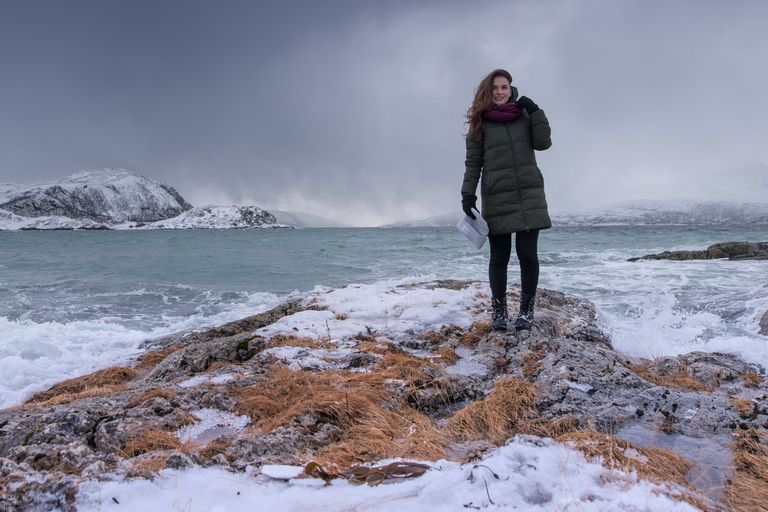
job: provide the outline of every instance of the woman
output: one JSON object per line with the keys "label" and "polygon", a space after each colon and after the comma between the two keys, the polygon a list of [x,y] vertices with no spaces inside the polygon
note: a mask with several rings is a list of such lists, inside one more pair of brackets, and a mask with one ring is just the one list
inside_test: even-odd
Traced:
{"label": "woman", "polygon": [[515,232],[515,246],[520,265],[522,294],[515,328],[530,330],[533,324],[534,299],[538,283],[539,267],[537,248],[539,230],[551,227],[544,190],[543,176],[537,166],[534,150],[547,150],[551,145],[551,130],[545,113],[531,100],[525,96],[518,98],[518,90],[511,85],[512,77],[506,70],[497,69],[484,78],[476,90],[474,100],[467,113],[469,131],[466,137],[466,168],[462,189],[462,206],[465,213],[474,218],[472,211],[476,204],[476,189],[481,177],[482,215],[488,224],[490,249],[489,278],[492,295],[492,330],[507,330],[507,307],[506,302],[507,268],[511,253],[511,234]]}

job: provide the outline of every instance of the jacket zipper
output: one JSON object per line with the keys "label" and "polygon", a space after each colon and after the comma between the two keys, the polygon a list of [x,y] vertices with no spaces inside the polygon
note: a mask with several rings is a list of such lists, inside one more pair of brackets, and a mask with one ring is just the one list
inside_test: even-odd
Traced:
{"label": "jacket zipper", "polygon": [[518,198],[526,230],[526,231],[530,231],[529,224],[528,226],[527,216],[524,208],[522,196],[520,179],[515,157],[513,144],[511,135],[509,130],[509,126],[512,123],[505,123],[505,131],[509,141],[509,144],[513,162],[513,171],[515,174],[517,189]]}

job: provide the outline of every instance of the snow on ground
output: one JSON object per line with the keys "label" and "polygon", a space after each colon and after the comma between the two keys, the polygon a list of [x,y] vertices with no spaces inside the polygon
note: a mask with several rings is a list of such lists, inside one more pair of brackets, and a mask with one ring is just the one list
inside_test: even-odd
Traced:
{"label": "snow on ground", "polygon": [[522,436],[513,439],[505,446],[488,453],[481,462],[462,464],[443,460],[429,464],[431,468],[422,476],[374,486],[352,484],[340,479],[325,486],[322,480],[289,478],[300,470],[282,466],[251,468],[245,473],[232,473],[219,468],[176,470],[165,470],[153,481],[139,479],[128,481],[90,481],[81,485],[76,505],[79,512],[174,511],[214,512],[237,511],[377,511],[381,512],[494,510],[551,511],[577,510],[582,512],[663,510],[669,512],[698,510],[688,504],[671,499],[666,494],[676,490],[637,479],[636,475],[609,471],[596,463],[587,462],[581,453],[547,439]]}
{"label": "snow on ground", "polygon": [[[641,511],[649,510],[682,511],[697,510],[688,504],[668,497],[678,495],[680,490],[637,479],[636,474],[613,471],[585,459],[582,453],[564,444],[531,436],[518,436],[500,448],[487,452],[482,460],[465,464],[443,460],[428,464],[431,468],[422,476],[374,486],[352,484],[344,480],[335,480],[329,485],[316,478],[293,478],[302,468],[281,466],[249,467],[245,473],[234,473],[219,467],[162,470],[154,481],[139,479],[128,480],[116,475],[104,480],[89,480],[81,483],[76,505],[79,512],[182,511],[186,512],[263,511],[365,511],[397,512],[414,510],[437,511],[498,510],[539,511],[576,510],[586,512],[614,510]],[[372,285],[357,285],[331,291],[319,289],[314,292],[315,304],[327,310],[309,310],[287,317],[259,331],[262,335],[281,333],[327,339],[339,339],[371,330],[396,334],[410,329],[421,332],[452,324],[467,327],[478,318],[471,313],[487,301],[482,284],[473,284],[461,290],[379,283]],[[213,430],[244,428],[248,420],[242,417],[222,417],[214,411],[205,411],[206,421],[194,431],[178,432],[185,437],[204,438]],[[290,353],[279,354],[289,359]]]}
{"label": "snow on ground", "polygon": [[441,288],[432,289],[404,284],[397,286],[395,281],[385,281],[373,284],[353,285],[328,291],[316,289],[315,306],[326,309],[321,311],[308,310],[284,318],[255,332],[265,337],[280,333],[300,336],[331,339],[348,338],[360,333],[377,332],[398,335],[410,330],[418,334],[452,324],[466,329],[479,318],[472,312],[488,306],[487,284],[474,283],[460,290]]}

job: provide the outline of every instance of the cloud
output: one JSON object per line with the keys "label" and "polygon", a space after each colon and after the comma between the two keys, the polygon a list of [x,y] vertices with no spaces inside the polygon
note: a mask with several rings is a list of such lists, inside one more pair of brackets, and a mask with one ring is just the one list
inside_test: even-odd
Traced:
{"label": "cloud", "polygon": [[463,115],[481,78],[496,66],[510,70],[519,89],[542,106],[552,123],[554,147],[538,155],[552,209],[629,194],[634,184],[675,174],[717,171],[753,161],[768,161],[765,134],[767,72],[762,64],[768,44],[761,22],[768,14],[768,5],[753,0],[730,4],[714,1],[500,1],[462,2],[290,1],[269,5],[249,1],[113,2],[74,0],[13,4],[0,23],[0,62],[5,70],[0,102],[5,121],[0,128],[0,181],[26,182],[55,179],[85,168],[124,167],[172,185],[196,205],[225,202],[310,212],[352,224],[373,225],[434,215],[458,209],[464,157]]}

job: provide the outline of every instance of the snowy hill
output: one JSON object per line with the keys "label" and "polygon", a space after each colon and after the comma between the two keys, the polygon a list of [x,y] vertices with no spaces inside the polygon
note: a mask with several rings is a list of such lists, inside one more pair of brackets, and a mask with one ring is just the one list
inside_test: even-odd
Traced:
{"label": "snowy hill", "polygon": [[414,221],[408,221],[389,224],[381,226],[387,228],[406,228],[429,227],[455,227],[464,216],[463,212],[459,210],[458,212],[449,213]]}
{"label": "snowy hill", "polygon": [[214,229],[280,227],[288,227],[278,223],[272,214],[256,206],[209,206],[194,208],[172,187],[122,169],[103,169],[77,173],[59,181],[34,185],[0,184],[0,230],[59,230],[82,229]]}
{"label": "snowy hill", "polygon": [[577,226],[582,225],[739,225],[768,224],[768,203],[744,203],[721,201],[711,201],[636,200],[608,204],[601,207],[586,208],[568,212],[560,212],[552,214],[553,225]]}
{"label": "snowy hill", "polygon": [[631,192],[634,198],[597,205],[589,205],[564,211],[550,211],[555,225],[673,225],[744,225],[768,223],[768,166],[758,161],[737,168],[711,173],[670,178],[642,184],[633,188]]}
{"label": "snowy hill", "polygon": [[96,171],[85,171],[74,174],[59,181],[25,186],[13,184],[0,185],[0,208],[9,221],[21,222],[22,218],[35,219],[42,222],[31,221],[41,230],[46,223],[56,226],[79,224],[71,221],[83,221],[82,225],[108,225],[129,222],[152,222],[174,217],[192,208],[172,187],[122,169],[104,169]]}
{"label": "snowy hill", "polygon": [[273,215],[267,211],[255,206],[240,207],[236,206],[204,206],[189,210],[175,217],[151,223],[143,223],[115,226],[115,229],[219,229],[238,229],[272,227],[289,227],[278,223]]}

